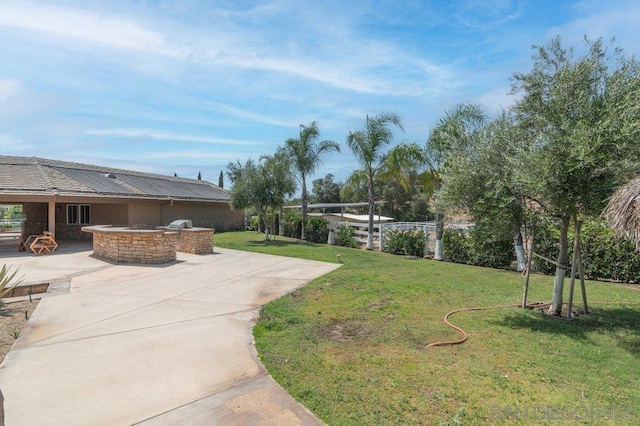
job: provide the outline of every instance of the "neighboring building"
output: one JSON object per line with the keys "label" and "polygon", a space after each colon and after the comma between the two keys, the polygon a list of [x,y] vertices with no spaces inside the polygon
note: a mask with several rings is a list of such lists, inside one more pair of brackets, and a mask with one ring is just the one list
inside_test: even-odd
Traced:
{"label": "neighboring building", "polygon": [[0,204],[22,204],[25,217],[23,235],[41,234],[45,230],[54,231],[58,240],[90,239],[92,235],[81,231],[83,225],[104,225],[126,226],[136,229],[153,229],[179,219],[191,219],[194,226],[214,228],[218,231],[244,229],[244,211],[231,211],[228,191],[206,181],[145,173],[113,168],[30,157],[0,156]]}

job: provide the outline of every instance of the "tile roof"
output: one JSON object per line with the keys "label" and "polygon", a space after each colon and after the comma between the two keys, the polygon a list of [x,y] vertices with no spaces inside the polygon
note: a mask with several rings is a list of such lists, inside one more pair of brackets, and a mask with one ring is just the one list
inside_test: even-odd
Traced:
{"label": "tile roof", "polygon": [[229,195],[227,191],[209,182],[205,181],[153,174],[113,168],[32,157],[0,156],[0,195],[55,195],[132,198],[169,199],[195,201],[229,201]]}

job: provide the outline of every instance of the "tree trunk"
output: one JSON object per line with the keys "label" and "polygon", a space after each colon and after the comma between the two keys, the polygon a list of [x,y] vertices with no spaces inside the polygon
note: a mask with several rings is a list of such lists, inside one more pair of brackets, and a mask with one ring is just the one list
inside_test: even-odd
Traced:
{"label": "tree trunk", "polygon": [[440,213],[436,213],[436,240],[435,247],[434,260],[442,261],[444,259],[443,252],[443,246],[442,241],[444,230],[444,216]]}
{"label": "tree trunk", "polygon": [[522,272],[525,267],[525,260],[522,233],[518,231],[514,236],[514,245],[516,254],[517,264],[517,271]]}
{"label": "tree trunk", "polygon": [[374,182],[372,173],[370,171],[369,175],[368,190],[368,200],[369,204],[368,209],[368,233],[367,244],[366,246],[367,250],[374,250],[373,236],[374,228],[373,230],[374,216],[375,201],[374,192]]}
{"label": "tree trunk", "polygon": [[265,241],[269,241],[270,240],[269,233],[269,228],[267,211],[264,211],[263,214],[264,229]]}
{"label": "tree trunk", "polygon": [[283,207],[282,204],[279,208],[279,212],[278,231],[278,235],[280,236],[284,236],[283,219]]}
{"label": "tree trunk", "polygon": [[307,214],[307,198],[306,179],[304,175],[302,177],[302,222],[301,239],[305,241],[305,229]]}
{"label": "tree trunk", "polygon": [[560,316],[561,314],[563,299],[563,288],[568,258],[568,241],[567,237],[569,224],[569,217],[563,217],[561,223],[559,244],[560,242],[560,250],[556,267],[553,295],[553,300],[548,312],[551,315],[555,315]]}

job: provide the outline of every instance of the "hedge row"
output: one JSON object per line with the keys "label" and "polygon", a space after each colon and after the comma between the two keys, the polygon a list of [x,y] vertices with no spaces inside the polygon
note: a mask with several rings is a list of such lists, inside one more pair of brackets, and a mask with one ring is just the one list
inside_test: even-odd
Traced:
{"label": "hedge row", "polygon": [[424,255],[425,233],[421,230],[390,230],[385,233],[385,237],[383,250],[386,252],[401,255],[406,255],[419,257],[423,257]]}
{"label": "hedge row", "polygon": [[[329,233],[327,220],[321,217],[307,216],[307,221],[305,225],[305,237],[307,241],[315,243],[327,243]],[[283,230],[284,236],[297,239],[301,238],[302,224],[302,218],[300,214],[288,213],[283,216]]]}
{"label": "hedge row", "polygon": [[451,262],[468,264],[501,269],[508,269],[515,258],[513,243],[513,239],[507,239],[496,234],[491,226],[480,224],[476,224],[469,232],[468,236],[462,231],[448,229],[444,231],[443,238],[443,247],[445,260]]}
{"label": "hedge row", "polygon": [[[602,220],[590,220],[583,223],[581,230],[582,253],[584,274],[588,279],[601,280],[608,280],[640,283],[640,256],[631,242],[625,239],[617,238],[612,230]],[[558,225],[549,220],[536,227],[535,246],[534,252],[550,259],[557,260],[559,249],[559,234]],[[542,260],[536,260],[534,265],[536,270],[549,274],[555,274],[555,266]],[[568,235],[569,245],[569,265],[573,254],[573,247],[574,229],[570,228]],[[570,275],[570,266],[568,266],[566,275]]]}
{"label": "hedge row", "polygon": [[[612,230],[601,220],[588,220],[583,223],[581,233],[583,268],[586,279],[607,280],[640,283],[640,256],[631,242],[625,239],[617,238]],[[443,236],[444,255],[446,261],[504,269],[509,267],[514,259],[513,240],[496,237],[489,227],[478,224],[466,235],[460,231],[446,230]],[[559,225],[548,219],[537,225],[534,244],[534,252],[541,256],[556,261],[559,253]],[[533,267],[538,272],[551,275],[555,274],[555,265],[535,257]],[[567,268],[567,276],[569,275],[573,249],[574,228],[570,228],[568,235],[569,245],[569,264]]]}

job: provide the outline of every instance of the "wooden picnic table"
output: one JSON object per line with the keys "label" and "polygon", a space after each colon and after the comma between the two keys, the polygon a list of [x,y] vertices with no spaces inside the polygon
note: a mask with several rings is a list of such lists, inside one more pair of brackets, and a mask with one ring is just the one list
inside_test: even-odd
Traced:
{"label": "wooden picnic table", "polygon": [[58,245],[55,240],[54,233],[46,231],[41,235],[32,235],[28,237],[22,246],[25,250],[28,247],[35,255],[46,254],[52,254],[56,249]]}

